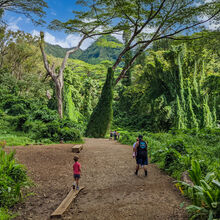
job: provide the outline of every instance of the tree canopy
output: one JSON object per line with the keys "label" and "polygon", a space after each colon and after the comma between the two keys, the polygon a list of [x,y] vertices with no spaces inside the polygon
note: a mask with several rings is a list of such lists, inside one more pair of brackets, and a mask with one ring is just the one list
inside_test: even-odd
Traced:
{"label": "tree canopy", "polygon": [[[34,22],[40,24],[44,21],[41,18],[45,15],[45,13],[44,9],[48,7],[47,3],[43,0],[0,0],[0,7],[1,13],[6,10],[7,11],[12,11],[18,13],[23,14],[29,18]],[[35,17],[36,16],[41,19],[37,19]]]}
{"label": "tree canopy", "polygon": [[[203,28],[203,25],[207,22],[211,22],[219,23],[220,2],[216,0],[211,1],[195,0],[151,0],[147,1],[143,0],[107,0],[87,1],[81,0],[77,2],[91,9],[90,11],[82,12],[75,12],[75,15],[82,19],[90,19],[88,23],[93,23],[92,17],[98,18],[99,22],[103,22],[103,27],[106,27],[102,19],[106,21],[112,32],[118,32],[127,30],[131,32],[130,38],[127,43],[123,51],[121,52],[113,66],[113,71],[117,67],[122,60],[122,57],[130,50],[137,49],[125,67],[124,67],[116,81],[116,83],[124,76],[126,72],[134,62],[139,55],[148,48],[149,45],[153,42],[163,38],[176,39],[176,35],[182,34],[184,39],[187,36],[188,30]],[[69,25],[74,23],[74,20],[70,20],[62,25],[68,31],[80,32],[83,33],[83,29],[76,28]],[[77,25],[84,23],[83,21],[77,23]]]}

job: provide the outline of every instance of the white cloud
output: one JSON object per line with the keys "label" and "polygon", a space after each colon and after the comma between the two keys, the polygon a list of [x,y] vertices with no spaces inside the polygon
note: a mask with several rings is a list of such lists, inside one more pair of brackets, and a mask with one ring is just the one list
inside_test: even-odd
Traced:
{"label": "white cloud", "polygon": [[[57,38],[53,35],[48,32],[45,32],[45,41],[49,43],[54,45],[58,45],[64,48],[71,48],[77,46],[77,45],[81,39],[81,37],[80,35],[76,35],[70,34],[66,36],[67,37],[63,39],[59,39]],[[84,49],[83,50],[89,47],[95,40],[95,39],[90,38],[86,40],[82,43],[81,49]],[[31,34],[34,36],[39,36],[40,34],[40,32],[36,30],[33,30]]]}
{"label": "white cloud", "polygon": [[207,28],[212,31],[217,30],[219,30],[220,28],[220,24],[208,23],[207,22],[206,28]]}
{"label": "white cloud", "polygon": [[10,30],[14,31],[18,31],[19,29],[18,23],[23,20],[21,17],[19,17],[16,19],[13,17],[12,16],[9,20],[9,21],[7,29]]}
{"label": "white cloud", "polygon": [[119,32],[119,33],[110,34],[121,42],[123,42],[123,32]]}
{"label": "white cloud", "polygon": [[30,24],[31,19],[30,18],[26,18],[25,23]]}
{"label": "white cloud", "polygon": [[51,15],[56,16],[57,15],[55,11],[53,10],[51,10]]}
{"label": "white cloud", "polygon": [[39,32],[35,30],[33,30],[31,34],[33,35],[31,36],[38,36],[36,37],[40,36],[40,32]]}
{"label": "white cloud", "polygon": [[148,26],[143,29],[143,33],[150,34],[154,33],[157,29],[156,27],[150,27]]}
{"label": "white cloud", "polygon": [[[142,32],[143,33],[147,34],[151,34],[155,32],[156,31],[156,27],[145,27]],[[121,42],[123,43],[123,33],[121,30],[120,32],[112,34],[111,35],[113,36]]]}
{"label": "white cloud", "polygon": [[[216,30],[220,28],[220,23],[217,19],[213,20],[213,19],[209,21],[204,24],[205,28],[206,28],[212,31]],[[208,20],[209,17],[206,15],[202,16],[200,16],[199,19],[199,21],[203,21]]]}

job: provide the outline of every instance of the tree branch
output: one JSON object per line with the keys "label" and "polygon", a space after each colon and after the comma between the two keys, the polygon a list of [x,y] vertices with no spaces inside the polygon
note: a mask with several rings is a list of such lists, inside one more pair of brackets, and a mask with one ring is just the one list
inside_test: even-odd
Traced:
{"label": "tree branch", "polygon": [[181,32],[192,28],[205,23],[209,21],[213,18],[218,14],[220,13],[220,11],[219,9],[216,13],[209,18],[203,21],[197,23],[190,26],[188,26],[179,30],[177,30],[170,34],[165,35],[154,40],[164,39],[162,38],[168,38],[177,34]]}
{"label": "tree branch", "polygon": [[220,11],[219,9],[216,13],[209,18],[203,21],[197,23],[193,25],[186,27],[174,32],[174,33],[160,37],[156,37],[159,31],[168,17],[167,15],[165,19],[158,28],[154,35],[151,39],[152,40],[144,41],[140,41],[131,47],[130,48],[137,46],[137,44],[144,43],[144,44],[140,49],[132,58],[128,64],[129,65],[125,66],[116,80],[115,85],[116,85],[129,69],[134,62],[137,57],[144,51],[151,42],[161,39],[166,38],[170,38],[178,33],[183,32],[181,31],[187,30],[194,27],[202,24],[210,20],[217,15]]}
{"label": "tree branch", "polygon": [[119,82],[121,78],[123,78],[126,73],[130,68],[138,56],[142,53],[143,53],[143,52],[152,41],[147,42],[149,43],[143,45],[139,50],[132,58],[129,62],[128,65],[125,66],[118,77],[115,82],[115,85]]}
{"label": "tree branch", "polygon": [[[162,9],[164,4],[167,0],[163,0],[157,11],[155,12],[153,16],[151,16],[153,11],[153,5],[151,8],[151,12],[147,20],[138,31],[136,27],[134,31],[134,32],[131,38],[128,42],[126,47],[124,49],[119,55],[117,60],[115,62],[112,68],[114,71],[118,65],[121,61],[122,58],[127,51],[131,49],[131,44],[134,40],[136,36],[142,32],[142,31],[151,20],[154,19],[161,10]],[[133,46],[132,47],[133,49]]]}
{"label": "tree branch", "polygon": [[66,54],[64,58],[61,66],[59,72],[59,76],[57,77],[62,77],[64,69],[65,69],[66,63],[69,56],[69,55],[73,53],[79,49],[83,42],[83,41],[88,37],[84,35],[80,41],[79,41],[78,45],[74,48],[66,52]]}
{"label": "tree branch", "polygon": [[45,52],[43,44],[44,44],[44,33],[42,32],[40,32],[40,39],[41,37],[39,44],[40,44],[40,48],[42,53],[43,58],[44,66],[47,71],[47,72],[55,81],[57,78],[57,74],[56,76],[55,71],[53,71],[54,65],[53,65],[51,70],[49,63],[48,62],[47,56]]}

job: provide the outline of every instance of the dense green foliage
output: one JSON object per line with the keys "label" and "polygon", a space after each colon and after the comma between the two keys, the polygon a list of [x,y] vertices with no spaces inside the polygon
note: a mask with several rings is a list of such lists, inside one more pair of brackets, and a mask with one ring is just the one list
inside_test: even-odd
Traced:
{"label": "dense green foliage", "polygon": [[15,161],[14,156],[15,152],[12,152],[8,154],[3,151],[1,147],[0,149],[0,219],[10,219],[11,216],[7,213],[6,209],[12,206],[23,198],[23,189],[28,187],[32,184],[31,183],[27,176],[26,169]]}
{"label": "dense green foliage", "polygon": [[[103,72],[107,71],[105,64],[95,65],[91,65],[79,60],[70,61],[65,71],[65,82],[64,106],[65,116],[63,120],[60,119],[57,113],[54,87],[50,80],[44,74],[43,64],[41,62],[39,49],[36,46],[36,40],[29,35],[21,32],[11,32],[2,27],[1,32],[1,49],[6,54],[1,58],[0,77],[0,140],[5,140],[8,145],[22,145],[34,143],[47,143],[58,142],[62,139],[65,141],[81,141],[81,137],[91,113],[98,100],[99,94],[99,89],[102,86],[104,78]],[[59,59],[56,59],[57,64],[61,62]]]}
{"label": "dense green foliage", "polygon": [[[205,47],[201,48],[199,41],[194,43],[172,44],[164,50],[160,47],[155,50],[149,50],[144,62],[136,65],[132,70],[132,75],[134,75],[131,86],[124,87],[122,95],[120,89],[118,93],[124,99],[115,99],[114,106],[115,125],[120,127],[125,126],[131,129],[146,129],[150,131],[167,131],[172,128],[182,129],[189,128],[208,128],[217,127],[219,119],[219,107],[220,99],[219,92],[220,84],[218,54],[214,53],[210,54]],[[195,51],[199,47],[203,52]],[[215,62],[215,68],[213,65]]]}
{"label": "dense green foliage", "polygon": [[99,138],[100,137],[104,137],[110,127],[110,124],[112,120],[112,114],[113,114],[112,110],[113,90],[113,85],[114,73],[112,69],[108,67],[108,72],[106,77],[106,81],[103,87],[101,96],[98,103],[93,112],[91,115],[86,131],[86,136]]}
{"label": "dense green foliage", "polygon": [[[23,135],[29,138],[25,138],[31,142],[29,143],[38,143],[42,142],[51,143],[52,141],[57,142],[61,140],[62,138],[66,141],[78,141],[81,139],[81,135],[75,124],[71,123],[68,119],[62,121],[58,116],[56,110],[50,109],[48,107],[46,97],[40,101],[36,98],[24,95],[20,95],[19,92],[20,89],[24,89],[24,85],[20,88],[16,82],[12,82],[14,76],[11,76],[12,81],[1,81],[5,77],[11,75],[7,72],[2,72],[0,79],[1,84],[2,86],[0,91],[1,95],[1,106],[0,104],[1,113],[1,130],[0,134],[3,135],[4,133],[4,140],[8,141],[11,136],[7,134],[17,134],[18,136]],[[16,143],[19,144],[19,141]]]}

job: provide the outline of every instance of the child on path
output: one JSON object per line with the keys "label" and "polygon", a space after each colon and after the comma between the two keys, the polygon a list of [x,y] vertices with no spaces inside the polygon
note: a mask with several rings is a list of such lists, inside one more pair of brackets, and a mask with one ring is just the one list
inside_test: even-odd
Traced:
{"label": "child on path", "polygon": [[[78,162],[79,158],[78,156],[74,156],[74,160],[75,162],[73,166],[73,173],[74,179],[76,183],[76,189],[79,190],[79,182],[81,170],[81,164]],[[75,189],[75,182],[73,185],[73,189]]]}

